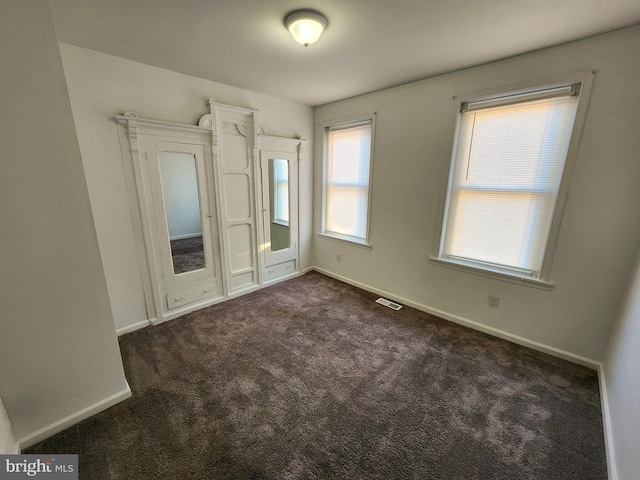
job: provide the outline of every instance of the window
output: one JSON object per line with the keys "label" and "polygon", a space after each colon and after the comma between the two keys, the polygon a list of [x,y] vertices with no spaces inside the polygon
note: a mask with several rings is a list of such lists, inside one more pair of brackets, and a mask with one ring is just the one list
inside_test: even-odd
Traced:
{"label": "window", "polygon": [[333,124],[325,126],[325,154],[323,200],[324,209],[322,234],[366,245],[368,241],[368,226],[372,146],[374,115],[365,119],[347,123]]}
{"label": "window", "polygon": [[558,87],[510,93],[474,101],[462,102],[458,118],[440,246],[439,260],[459,265],[526,279],[540,280],[555,213],[558,209],[558,197],[577,112],[581,83]]}

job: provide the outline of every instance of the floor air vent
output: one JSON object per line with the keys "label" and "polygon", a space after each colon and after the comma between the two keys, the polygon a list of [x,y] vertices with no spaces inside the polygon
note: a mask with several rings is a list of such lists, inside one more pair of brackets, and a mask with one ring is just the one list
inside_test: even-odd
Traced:
{"label": "floor air vent", "polygon": [[375,302],[381,304],[390,308],[397,311],[401,309],[402,305],[398,304],[382,297],[378,299]]}

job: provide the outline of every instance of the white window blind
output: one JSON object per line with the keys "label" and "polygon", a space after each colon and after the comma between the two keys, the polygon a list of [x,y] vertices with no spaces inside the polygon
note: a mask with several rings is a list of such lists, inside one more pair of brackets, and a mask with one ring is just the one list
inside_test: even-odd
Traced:
{"label": "white window blind", "polygon": [[458,135],[453,161],[440,257],[482,268],[538,278],[541,269],[574,122],[577,105],[575,90],[569,87],[464,104],[460,114]]}
{"label": "white window blind", "polygon": [[327,128],[327,145],[325,197],[325,222],[324,229],[325,233],[336,233],[359,239],[366,240],[367,232],[372,126],[370,121]]}

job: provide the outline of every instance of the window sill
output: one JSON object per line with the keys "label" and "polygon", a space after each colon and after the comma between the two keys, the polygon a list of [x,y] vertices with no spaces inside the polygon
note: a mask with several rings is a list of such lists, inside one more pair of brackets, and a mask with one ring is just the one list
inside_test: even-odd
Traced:
{"label": "window sill", "polygon": [[553,289],[554,285],[553,283],[537,279],[512,275],[471,266],[435,257],[428,257],[431,264],[473,274],[508,282],[549,291]]}
{"label": "window sill", "polygon": [[330,233],[326,232],[321,232],[323,233],[318,233],[318,236],[348,244],[362,248],[372,250],[372,245],[363,240],[348,236],[344,235]]}

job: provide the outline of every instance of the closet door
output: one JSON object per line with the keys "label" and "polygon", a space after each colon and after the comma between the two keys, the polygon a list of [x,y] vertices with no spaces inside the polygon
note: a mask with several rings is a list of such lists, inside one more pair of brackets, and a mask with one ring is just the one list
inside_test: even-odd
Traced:
{"label": "closet door", "polygon": [[298,172],[299,150],[304,140],[255,135],[255,110],[225,105],[210,99],[207,103],[211,111],[194,126],[140,118],[131,111],[115,117],[119,125],[125,127],[129,145],[123,144],[123,158],[131,157],[125,164],[143,283],[149,320],[156,324],[228,298],[246,293],[299,272],[298,249]]}
{"label": "closet door", "polygon": [[129,144],[122,143],[132,216],[135,232],[148,317],[153,325],[220,301],[224,297],[220,273],[220,251],[214,200],[212,132],[210,128],[140,118],[133,112],[129,111],[115,117],[119,125],[126,128],[125,134]]}
{"label": "closet door", "polygon": [[299,271],[298,258],[298,151],[300,140],[263,136],[259,136],[260,168],[260,197],[261,220],[260,224],[263,266],[263,282],[267,283],[293,274]]}
{"label": "closet door", "polygon": [[215,119],[218,148],[218,157],[215,161],[219,195],[220,234],[223,246],[223,268],[225,272],[227,295],[234,296],[256,288],[260,283],[257,265],[257,251],[255,189],[254,135],[254,111],[226,106],[210,102],[210,106]]}
{"label": "closet door", "polygon": [[169,311],[201,299],[217,295],[219,290],[216,275],[217,269],[212,231],[214,215],[208,186],[206,164],[207,150],[204,145],[197,145],[175,142],[147,140],[147,156],[155,223],[157,231],[157,245],[160,279],[165,295],[163,310]]}

